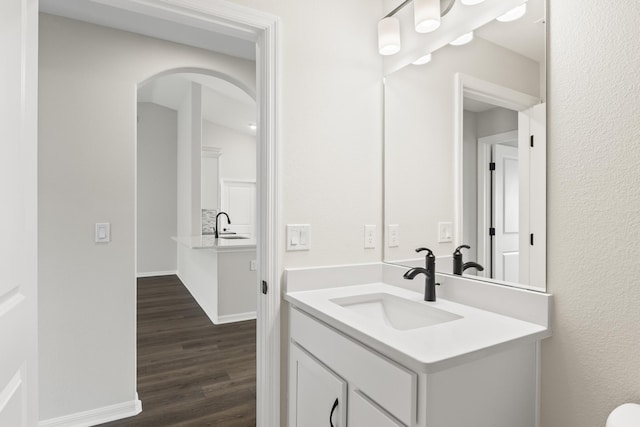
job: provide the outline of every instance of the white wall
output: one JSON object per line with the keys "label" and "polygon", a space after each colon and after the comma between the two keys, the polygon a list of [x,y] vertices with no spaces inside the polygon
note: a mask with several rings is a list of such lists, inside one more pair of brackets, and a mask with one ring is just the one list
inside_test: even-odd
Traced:
{"label": "white wall", "polygon": [[278,15],[281,19],[282,36],[280,45],[281,159],[283,223],[311,223],[311,251],[289,252],[284,254],[284,266],[292,267],[380,261],[380,248],[363,249],[364,224],[377,224],[379,237],[381,225],[381,74],[382,60],[377,51],[377,21],[382,13],[381,2],[366,0],[300,0],[292,1],[234,0],[234,2]]}
{"label": "white wall", "polygon": [[438,222],[454,222],[454,100],[455,76],[458,72],[536,96],[539,89],[539,67],[534,61],[478,38],[468,45],[442,48],[432,62],[423,66],[410,65],[385,78],[385,221],[389,224],[400,224],[400,245],[396,248],[385,248],[384,260],[399,260],[415,258],[414,248],[427,245],[438,256],[451,255],[454,249],[453,243],[438,243]]}
{"label": "white wall", "polygon": [[175,271],[177,266],[176,242],[169,238],[177,235],[177,111],[151,103],[138,103],[137,150],[137,274]]}
{"label": "white wall", "polygon": [[477,135],[479,138],[517,130],[518,128],[518,114],[516,111],[498,107],[493,109],[481,112],[477,114]]}
{"label": "white wall", "polygon": [[[39,290],[40,402],[41,420],[135,400],[135,243],[134,181],[136,122],[135,116],[137,84],[163,71],[180,67],[206,68],[234,76],[248,87],[255,87],[255,68],[252,62],[48,15],[40,15],[39,148]],[[112,242],[108,244],[93,244],[94,222],[112,223]]]}
{"label": "white wall", "polygon": [[205,120],[203,120],[202,145],[221,149],[220,164],[220,178],[225,179],[256,181],[256,137],[243,133],[234,130]]}
{"label": "white wall", "polygon": [[604,427],[607,414],[616,406],[627,401],[640,402],[640,263],[638,259],[640,248],[640,90],[638,75],[640,68],[638,18],[640,14],[640,3],[634,0],[622,0],[609,7],[597,0],[550,1],[550,39],[548,178],[548,291],[554,294],[553,336],[542,344],[542,427]]}

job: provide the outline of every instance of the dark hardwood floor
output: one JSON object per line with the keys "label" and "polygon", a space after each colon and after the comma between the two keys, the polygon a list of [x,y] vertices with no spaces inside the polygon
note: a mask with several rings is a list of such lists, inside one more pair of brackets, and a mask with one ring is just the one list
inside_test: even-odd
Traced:
{"label": "dark hardwood floor", "polygon": [[159,277],[138,279],[137,326],[138,394],[143,406],[142,413],[134,417],[105,424],[109,427],[124,426],[156,427],[165,426],[196,426],[241,427],[255,426],[256,390],[256,321],[248,321],[214,326],[194,299],[176,276]]}

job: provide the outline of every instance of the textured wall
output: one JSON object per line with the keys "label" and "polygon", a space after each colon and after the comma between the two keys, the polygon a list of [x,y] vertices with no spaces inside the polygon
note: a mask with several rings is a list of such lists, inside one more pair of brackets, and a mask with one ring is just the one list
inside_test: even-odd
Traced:
{"label": "textured wall", "polygon": [[602,427],[611,409],[626,401],[640,401],[640,54],[640,1],[624,0],[612,3],[595,0],[550,1],[550,60],[548,186],[548,290],[555,295],[554,336],[542,345],[542,427]]}

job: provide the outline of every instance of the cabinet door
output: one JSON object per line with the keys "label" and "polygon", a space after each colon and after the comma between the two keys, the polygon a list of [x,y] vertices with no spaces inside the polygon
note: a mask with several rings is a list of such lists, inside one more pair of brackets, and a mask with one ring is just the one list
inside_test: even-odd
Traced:
{"label": "cabinet door", "polygon": [[404,425],[385,412],[358,391],[349,390],[349,398],[348,423],[349,427],[404,427]]}
{"label": "cabinet door", "polygon": [[290,386],[289,409],[289,427],[346,427],[346,395],[347,383],[299,347],[292,343],[290,347]]}

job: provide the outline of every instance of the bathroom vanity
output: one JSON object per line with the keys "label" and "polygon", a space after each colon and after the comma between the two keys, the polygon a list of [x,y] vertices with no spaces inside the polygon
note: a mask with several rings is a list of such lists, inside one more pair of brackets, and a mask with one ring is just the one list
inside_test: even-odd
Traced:
{"label": "bathroom vanity", "polygon": [[[551,334],[547,320],[550,295],[514,289],[491,289],[488,283],[478,285],[502,293],[503,302],[513,310],[519,303],[521,312],[538,313],[526,320],[506,315],[499,309],[493,312],[480,300],[476,307],[454,301],[472,297],[468,291],[470,279],[443,278],[440,289],[449,288],[436,302],[425,302],[421,293],[410,287],[381,282],[334,287],[288,292],[284,297],[290,303],[289,322],[289,426],[310,427],[327,425],[357,427],[383,426],[430,427],[534,427],[536,423],[538,362],[538,342]],[[379,268],[390,277],[403,268],[386,265]],[[504,290],[516,295],[504,298]],[[529,296],[536,301],[526,301]]]}

